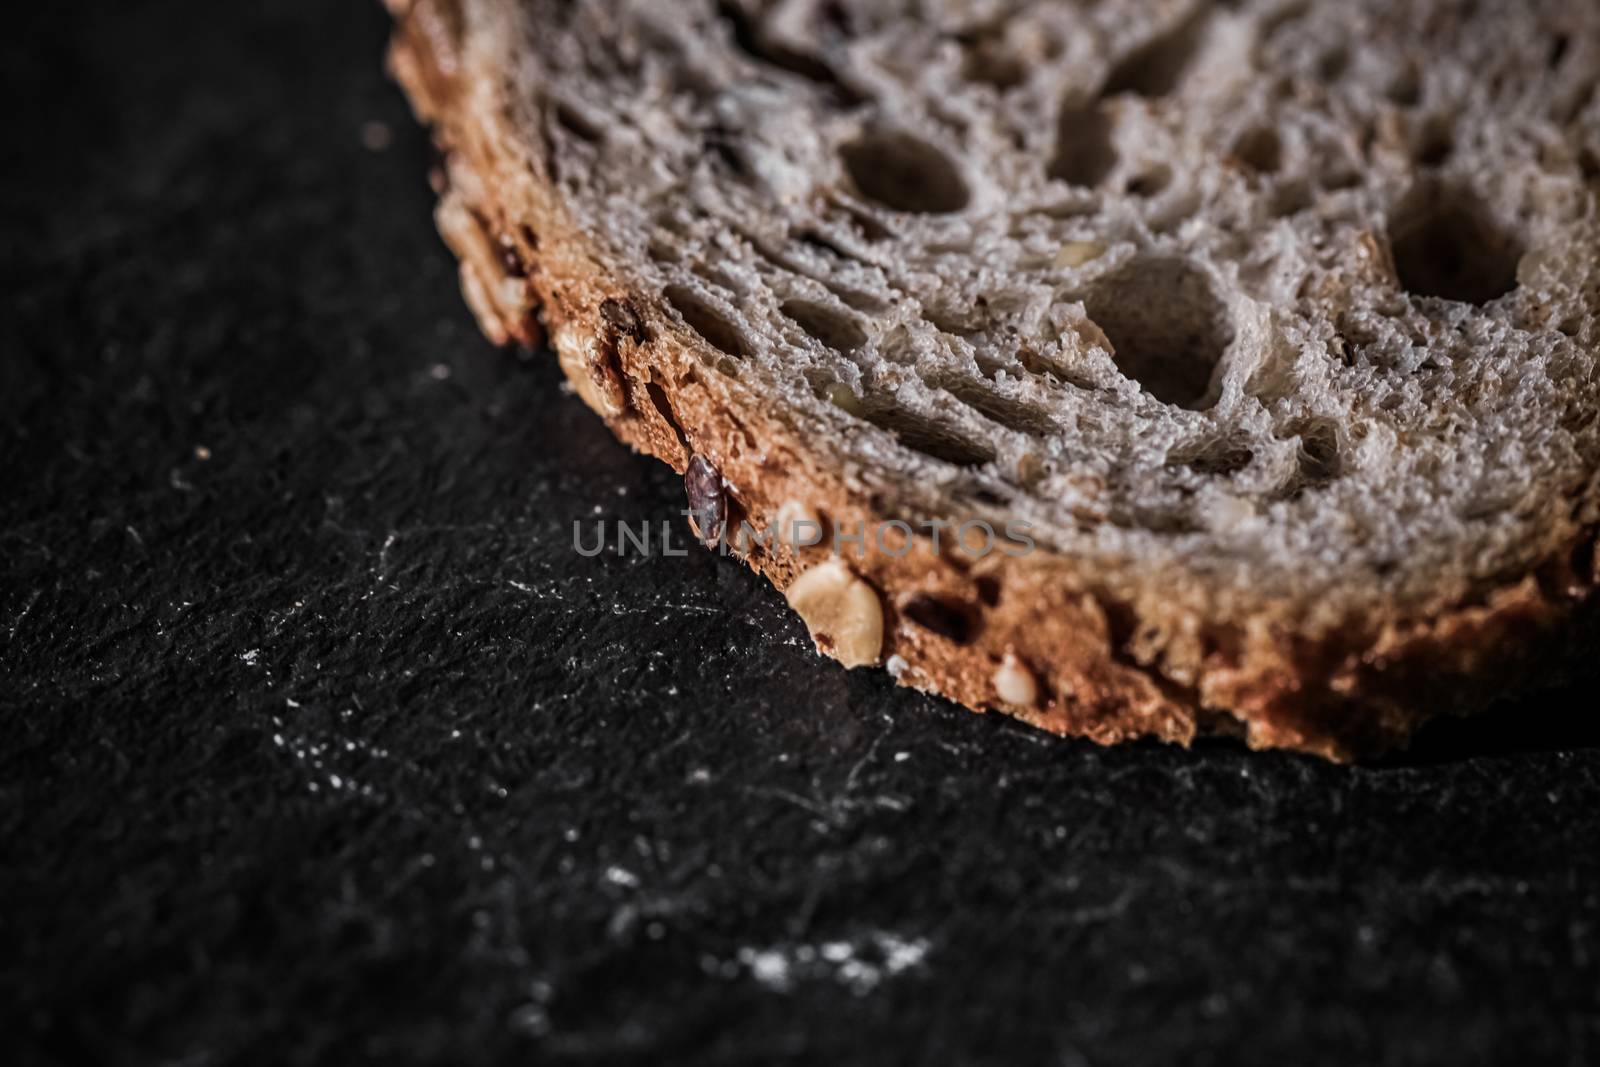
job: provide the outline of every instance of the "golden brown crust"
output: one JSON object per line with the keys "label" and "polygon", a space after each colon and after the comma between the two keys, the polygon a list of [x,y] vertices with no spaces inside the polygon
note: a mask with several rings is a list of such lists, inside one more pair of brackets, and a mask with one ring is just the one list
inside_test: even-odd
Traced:
{"label": "golden brown crust", "polygon": [[[852,568],[881,594],[884,616],[884,656],[900,683],[941,694],[977,710],[999,709],[1049,731],[1111,743],[1144,736],[1186,744],[1200,733],[1238,733],[1253,747],[1294,749],[1344,761],[1404,744],[1421,723],[1439,714],[1475,711],[1510,689],[1554,680],[1576,650],[1592,644],[1597,626],[1596,484],[1573,496],[1572,534],[1540,574],[1510,582],[1493,595],[1424,620],[1374,618],[1314,636],[1267,612],[1242,628],[1163,606],[1160,595],[1125,603],[1085,580],[1076,562],[1042,549],[1021,557],[995,552],[979,560],[919,535],[905,554],[845,554]],[[604,267],[561,204],[550,167],[490,75],[478,78],[462,64],[459,14],[449,0],[387,0],[398,21],[390,66],[446,155],[449,181],[437,215],[442,235],[461,259],[463,291],[490,339],[534,345],[540,340],[540,312],[568,381],[621,439],[683,471],[693,453],[706,457],[727,481],[732,516],[764,529],[787,501],[801,501],[836,527],[871,526],[895,516],[821,461],[737,381],[711,378],[652,294],[635,293]],[[830,550],[756,546],[745,559],[782,589]],[[997,672],[1019,662],[1039,685],[1032,706],[1005,705],[997,692]]]}

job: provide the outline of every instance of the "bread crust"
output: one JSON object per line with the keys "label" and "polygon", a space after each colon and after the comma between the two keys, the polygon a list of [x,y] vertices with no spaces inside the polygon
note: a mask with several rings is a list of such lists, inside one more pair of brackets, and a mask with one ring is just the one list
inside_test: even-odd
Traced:
{"label": "bread crust", "polygon": [[[1535,572],[1510,578],[1487,595],[1456,594],[1436,612],[1379,610],[1315,632],[1269,602],[1243,623],[1209,617],[1181,598],[1165,598],[1158,582],[1135,598],[1113,593],[1078,561],[1041,546],[1025,556],[994,552],[979,560],[919,533],[903,555],[872,551],[843,558],[882,598],[884,657],[899,683],[945,696],[978,711],[1000,710],[1045,730],[1108,744],[1147,736],[1186,745],[1202,734],[1236,734],[1252,747],[1290,749],[1344,762],[1401,746],[1432,716],[1476,712],[1510,691],[1556,683],[1600,632],[1595,543],[1600,523],[1600,476],[1571,496],[1571,522]],[[574,390],[626,443],[683,471],[693,455],[705,457],[726,481],[731,519],[763,530],[788,501],[800,501],[837,527],[870,529],[897,516],[885,503],[822,460],[790,426],[736,381],[709,380],[702,340],[681,330],[654,294],[634,291],[612,272],[564,208],[547,146],[536,144],[500,72],[477,69],[461,51],[461,13],[452,0],[385,0],[397,22],[389,67],[444,153],[447,184],[436,217],[445,240],[460,258],[463,291],[486,335],[495,342],[538,345],[545,331]],[[831,550],[755,545],[743,560],[782,589]],[[1019,662],[1037,679],[1037,699],[1027,707],[1004,703],[997,691],[997,672]],[[932,597],[969,621],[960,627],[933,627],[912,602]]]}

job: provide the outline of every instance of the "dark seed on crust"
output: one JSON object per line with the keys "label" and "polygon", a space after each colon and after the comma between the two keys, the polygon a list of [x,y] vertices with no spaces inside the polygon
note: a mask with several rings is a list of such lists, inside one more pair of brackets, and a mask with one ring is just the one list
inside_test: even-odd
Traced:
{"label": "dark seed on crust", "polygon": [[648,336],[636,312],[626,304],[613,298],[607,298],[600,304],[600,313],[605,322],[619,335],[628,336],[638,343],[642,343],[647,340]]}
{"label": "dark seed on crust", "polygon": [[720,541],[726,523],[727,507],[721,475],[714,466],[703,457],[697,454],[689,460],[684,477],[691,522],[697,535],[706,546],[713,547]]}
{"label": "dark seed on crust", "polygon": [[973,612],[964,605],[950,600],[919,592],[908,597],[899,604],[900,613],[917,625],[959,644],[966,644],[973,638],[976,628]]}
{"label": "dark seed on crust", "polygon": [[527,275],[526,267],[517,249],[512,244],[502,244],[500,252],[501,262],[507,276],[516,279],[524,279]]}

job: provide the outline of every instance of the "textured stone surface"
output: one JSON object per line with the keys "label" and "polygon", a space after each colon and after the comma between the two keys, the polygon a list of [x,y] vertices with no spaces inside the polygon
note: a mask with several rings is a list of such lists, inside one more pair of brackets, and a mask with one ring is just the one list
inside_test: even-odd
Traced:
{"label": "textured stone surface", "polygon": [[[575,399],[561,395],[552,359],[495,353],[475,333],[429,219],[425,142],[379,71],[385,20],[372,2],[212,3],[44,4],[0,44],[13,128],[0,151],[0,414],[0,1031],[26,1062],[218,1063],[267,1056],[274,1062],[966,1062],[970,1063],[1279,1062],[1304,1042],[1307,1062],[1594,1062],[1600,1047],[1600,733],[1592,690],[1574,690],[1428,733],[1409,758],[1352,770],[1210,742],[1195,751],[1058,742],[821,662],[779,594],[691,543],[678,479],[619,447]],[[682,559],[577,555],[570,526],[594,518],[672,522]]]}

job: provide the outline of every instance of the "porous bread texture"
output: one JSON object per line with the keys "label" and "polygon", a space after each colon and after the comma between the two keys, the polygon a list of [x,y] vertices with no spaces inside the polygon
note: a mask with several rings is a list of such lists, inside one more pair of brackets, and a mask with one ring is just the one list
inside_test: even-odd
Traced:
{"label": "porous bread texture", "polygon": [[[1400,742],[1427,715],[1478,705],[1504,686],[1538,679],[1592,623],[1600,441],[1595,353],[1600,347],[1600,7],[1547,3],[860,3],[789,0],[777,4],[390,0],[401,21],[394,67],[450,155],[440,227],[464,261],[464,288],[491,336],[528,338],[536,303],[575,388],[630,442],[683,467],[691,450],[712,458],[742,514],[762,521],[796,500],[837,523],[888,518],[1028,522],[1039,552],[975,562],[919,540],[909,557],[852,560],[887,602],[884,655],[898,657],[900,680],[1099,740],[1238,728],[1253,742],[1343,756]],[[996,673],[1021,661],[1044,683],[1030,708],[997,700]],[[753,551],[749,561],[786,586],[809,560],[783,549]]]}

